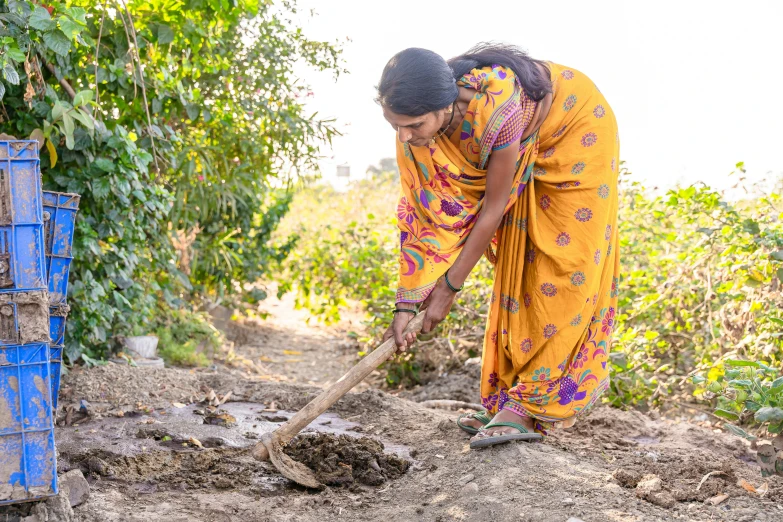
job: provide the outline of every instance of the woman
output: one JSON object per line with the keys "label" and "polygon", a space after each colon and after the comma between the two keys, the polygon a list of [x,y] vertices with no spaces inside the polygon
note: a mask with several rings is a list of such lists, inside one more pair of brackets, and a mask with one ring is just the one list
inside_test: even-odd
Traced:
{"label": "woman", "polygon": [[400,276],[394,319],[383,339],[393,337],[402,351],[415,342],[416,335],[402,333],[418,308],[426,313],[422,333],[429,332],[446,317],[460,288],[483,253],[496,267],[482,358],[481,397],[487,412],[461,416],[457,424],[472,435],[471,448],[478,448],[512,440],[540,440],[548,428],[572,426],[577,415],[592,405],[608,385],[608,344],[614,325],[619,267],[617,236],[619,141],[615,116],[595,84],[576,69],[534,60],[515,47],[483,44],[448,62],[429,50],[407,48],[387,63],[377,90],[384,116],[397,132],[397,156],[403,192],[397,210],[401,235]]}

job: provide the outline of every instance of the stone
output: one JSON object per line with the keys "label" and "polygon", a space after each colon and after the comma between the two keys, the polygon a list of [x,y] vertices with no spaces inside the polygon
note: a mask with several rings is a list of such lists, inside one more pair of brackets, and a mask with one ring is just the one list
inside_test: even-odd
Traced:
{"label": "stone", "polygon": [[471,482],[475,479],[475,475],[473,474],[468,474],[458,479],[458,485],[463,486]]}
{"label": "stone", "polygon": [[83,503],[89,498],[90,492],[90,486],[80,470],[76,469],[67,472],[59,477],[58,481],[60,489],[67,497],[69,501],[70,507],[75,507]]}
{"label": "stone", "polygon": [[575,501],[571,498],[566,498],[562,500],[563,505],[569,506],[575,504]]}
{"label": "stone", "polygon": [[631,488],[635,487],[641,479],[640,474],[634,471],[627,470],[620,468],[613,473],[613,477],[621,486]]}
{"label": "stone", "polygon": [[466,496],[473,496],[479,493],[479,488],[478,484],[474,482],[470,482],[464,486],[461,490],[461,495]]}
{"label": "stone", "polygon": [[581,519],[576,517],[569,517],[566,522],[585,522]]}
{"label": "stone", "polygon": [[654,493],[650,494],[645,497],[646,500],[651,503],[667,509],[673,507],[677,502],[673,496],[669,492],[665,491],[661,491]]}
{"label": "stone", "polygon": [[642,477],[640,481],[636,484],[636,491],[638,496],[642,496],[658,492],[662,490],[662,482],[660,478],[655,475],[650,474]]}

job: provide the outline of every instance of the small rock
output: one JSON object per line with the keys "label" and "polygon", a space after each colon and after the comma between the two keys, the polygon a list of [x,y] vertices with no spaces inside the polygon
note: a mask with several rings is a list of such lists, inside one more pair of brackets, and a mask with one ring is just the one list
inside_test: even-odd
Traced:
{"label": "small rock", "polygon": [[616,493],[622,491],[623,488],[617,484],[613,483],[609,483],[605,485],[601,488],[609,492]]}
{"label": "small rock", "polygon": [[462,486],[471,482],[475,479],[475,475],[473,474],[467,474],[459,479],[458,482],[459,485]]}
{"label": "small rock", "polygon": [[64,491],[68,498],[71,507],[75,507],[83,503],[89,498],[90,490],[90,486],[80,470],[76,469],[68,472],[60,476],[58,480],[60,488]]}
{"label": "small rock", "polygon": [[571,498],[565,498],[566,499],[563,499],[562,503],[567,506],[575,504],[575,501]]}
{"label": "small rock", "polygon": [[669,492],[665,491],[661,491],[656,493],[650,494],[645,497],[646,500],[651,503],[667,509],[671,508],[676,504],[676,500]]}
{"label": "small rock", "polygon": [[626,470],[622,468],[618,468],[612,475],[614,479],[618,481],[621,486],[631,488],[636,487],[641,478],[640,474],[634,471]]}
{"label": "small rock", "polygon": [[111,475],[111,471],[107,463],[101,459],[95,456],[91,456],[86,462],[87,467],[89,471],[97,474],[101,476],[107,476]]}
{"label": "small rock", "polygon": [[461,490],[461,494],[465,496],[473,496],[479,493],[479,488],[478,484],[474,482],[470,482],[464,486]]}
{"label": "small rock", "polygon": [[660,478],[655,475],[650,474],[642,477],[640,481],[636,484],[636,491],[638,496],[642,496],[658,492],[662,490],[662,482]]}
{"label": "small rock", "polygon": [[721,503],[727,499],[729,495],[725,494],[720,494],[706,500],[705,503],[711,504],[711,505],[715,506]]}
{"label": "small rock", "polygon": [[581,519],[576,517],[569,517],[566,522],[585,522]]}
{"label": "small rock", "polygon": [[657,462],[658,461],[658,457],[657,453],[653,452],[647,452],[644,457],[646,457],[644,458],[653,462]]}
{"label": "small rock", "polygon": [[454,427],[454,422],[448,419],[443,419],[445,420],[440,421],[438,425],[438,429],[441,431],[446,432],[452,431]]}

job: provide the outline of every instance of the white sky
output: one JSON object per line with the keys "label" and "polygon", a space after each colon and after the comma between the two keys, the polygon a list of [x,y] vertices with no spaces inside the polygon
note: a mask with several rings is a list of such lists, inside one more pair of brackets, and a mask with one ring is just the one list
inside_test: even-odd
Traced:
{"label": "white sky", "polygon": [[[591,77],[605,95],[618,117],[621,139],[621,155],[633,173],[650,187],[667,188],[702,181],[722,190],[735,182],[728,176],[737,162],[744,161],[751,179],[783,175],[783,43],[780,33],[783,22],[783,1],[748,0],[741,3],[691,0],[645,2],[608,0],[536,2],[527,1],[507,2],[420,0],[365,1],[339,0],[298,0],[305,34],[312,39],[343,42],[345,66],[351,72],[335,82],[331,75],[304,70],[296,72],[312,85],[315,95],[307,104],[322,116],[336,117],[344,136],[337,138],[322,165],[324,179],[335,181],[336,164],[349,163],[353,180],[363,176],[366,168],[383,157],[393,157],[395,135],[373,100],[382,69],[390,57],[406,47],[426,47],[447,58],[460,54],[479,41],[493,40],[516,44],[528,50],[531,56],[574,67]],[[316,17],[304,16],[313,7]]]}

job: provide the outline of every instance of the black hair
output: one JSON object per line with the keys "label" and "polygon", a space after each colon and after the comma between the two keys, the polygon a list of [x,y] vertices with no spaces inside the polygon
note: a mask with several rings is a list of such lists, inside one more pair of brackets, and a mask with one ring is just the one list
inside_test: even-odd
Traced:
{"label": "black hair", "polygon": [[[456,101],[459,92],[455,81],[476,68],[497,65],[508,67],[514,72],[528,97],[538,102],[553,90],[549,75],[549,68],[545,62],[533,59],[523,50],[511,45],[484,42],[478,44],[465,53],[446,61],[438,54],[428,50],[419,48],[408,48],[396,54],[385,66],[377,89],[378,93],[376,100],[383,106],[398,114],[415,117],[447,107]],[[542,73],[538,65],[543,67],[547,73]]]}
{"label": "black hair", "polygon": [[398,114],[415,117],[445,108],[454,103],[459,95],[452,69],[440,55],[429,50],[418,48],[408,48],[398,53],[388,61],[384,69],[377,89],[378,93],[376,100],[383,106]]}
{"label": "black hair", "polygon": [[[527,96],[535,101],[539,101],[552,91],[552,84],[550,80],[549,68],[545,62],[533,59],[523,50],[516,46],[503,44],[483,42],[478,44],[465,53],[451,59],[447,62],[453,71],[454,78],[458,79],[473,69],[496,65],[500,65],[512,69],[519,80]],[[544,75],[536,65],[541,65],[547,71]]]}

